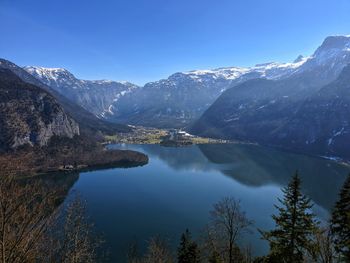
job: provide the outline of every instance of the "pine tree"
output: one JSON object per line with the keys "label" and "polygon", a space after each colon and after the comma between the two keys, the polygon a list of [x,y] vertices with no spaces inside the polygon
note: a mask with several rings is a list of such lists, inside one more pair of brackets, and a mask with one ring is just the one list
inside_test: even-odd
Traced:
{"label": "pine tree", "polygon": [[186,229],[185,233],[182,234],[179,248],[178,249],[178,263],[196,263],[200,262],[200,255],[199,251],[198,246],[196,242],[192,241],[191,235],[188,229]]}
{"label": "pine tree", "polygon": [[334,210],[332,214],[331,225],[331,230],[335,246],[336,251],[341,254],[345,262],[350,262],[350,175],[349,175],[343,187],[340,192],[340,197],[335,206]]}
{"label": "pine tree", "polygon": [[282,189],[284,196],[282,200],[278,199],[282,206],[276,206],[279,214],[272,216],[276,224],[276,228],[268,232],[262,232],[263,238],[269,241],[270,245],[270,249],[269,262],[291,262],[296,263],[303,262],[304,256],[306,253],[311,251],[313,246],[312,235],[317,227],[318,223],[315,219],[314,215],[311,211],[312,205],[310,199],[301,193],[301,181],[297,172],[287,187]]}

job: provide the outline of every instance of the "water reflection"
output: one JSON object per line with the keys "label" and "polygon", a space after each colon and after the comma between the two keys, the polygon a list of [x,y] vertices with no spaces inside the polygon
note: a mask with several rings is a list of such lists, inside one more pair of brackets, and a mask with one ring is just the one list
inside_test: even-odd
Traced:
{"label": "water reflection", "polygon": [[254,145],[236,144],[209,144],[203,145],[179,148],[163,147],[156,145],[127,146],[134,149],[143,151],[154,158],[158,158],[166,162],[168,166],[175,170],[218,171],[245,185],[253,187],[257,187],[269,185],[275,185],[281,187],[287,184],[291,176],[298,170],[301,176],[303,183],[303,191],[308,195],[319,205],[328,210],[331,209],[337,197],[338,192],[350,170],[348,166],[342,165],[332,161],[320,158],[285,152],[274,149]]}
{"label": "water reflection", "polygon": [[[105,233],[107,241],[112,251],[111,262],[123,262],[125,258],[125,250],[128,243],[136,238],[143,242],[153,235],[159,234],[168,238],[173,241],[174,248],[176,248],[179,236],[186,228],[190,228],[195,235],[199,235],[201,230],[208,221],[208,214],[213,204],[225,196],[233,196],[242,201],[242,208],[246,211],[249,218],[255,221],[255,228],[268,229],[274,226],[270,215],[275,212],[273,205],[281,194],[280,188],[286,184],[297,168],[300,172],[303,182],[304,192],[310,196],[316,204],[314,208],[315,212],[321,219],[326,220],[340,188],[350,168],[327,160],[289,153],[252,145],[242,145],[236,144],[220,145],[205,145],[175,148],[164,147],[157,145],[114,145],[110,147],[134,149],[145,153],[151,158],[147,166],[128,169],[111,169],[82,173],[78,181],[73,188],[78,190],[87,199],[88,209],[93,219],[101,232]],[[252,245],[254,254],[259,255],[265,254],[268,248],[267,243],[260,239],[260,234],[256,231],[245,241]]]}
{"label": "water reflection", "polygon": [[330,211],[337,197],[338,192],[350,170],[349,167],[328,160],[280,151],[273,149],[252,145],[240,145],[232,144],[230,145],[203,145],[199,146],[201,151],[211,163],[220,164],[224,164],[226,167],[219,169],[225,174],[246,185],[253,186],[261,186],[271,184],[282,186],[286,185],[290,179],[291,175],[298,169],[303,182],[303,191],[308,195],[319,205]]}

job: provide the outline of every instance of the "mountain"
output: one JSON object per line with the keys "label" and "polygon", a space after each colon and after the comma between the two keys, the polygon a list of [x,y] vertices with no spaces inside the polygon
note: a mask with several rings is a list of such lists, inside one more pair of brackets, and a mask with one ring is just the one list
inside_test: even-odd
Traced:
{"label": "mountain", "polygon": [[[303,91],[298,95],[302,96],[334,80],[345,66],[350,62],[349,36],[332,36],[326,38],[320,47],[309,57],[300,56],[292,63],[270,63],[260,64],[249,68],[233,67],[210,70],[198,70],[173,74],[169,78],[147,84],[143,87],[132,91],[113,103],[112,114],[107,114],[105,118],[115,121],[137,125],[160,127],[184,127],[188,126],[201,116],[205,111],[225,90],[238,85],[250,79],[263,78],[270,80],[279,81],[285,79],[290,79],[294,85],[298,85],[294,92]],[[286,85],[293,89],[292,84],[287,80]]]}
{"label": "mountain", "polygon": [[121,130],[126,131],[131,129],[127,126],[109,123],[96,117],[39,81],[21,68],[6,60],[0,60],[0,170],[5,174],[26,176],[49,172],[60,171],[67,164],[74,169],[104,167],[112,167],[121,166],[126,167],[145,164],[149,161],[146,155],[133,151],[111,150],[106,151],[103,145],[97,142],[101,132],[108,132],[115,133]]}
{"label": "mountain", "polygon": [[[28,72],[48,85],[53,89],[69,98],[97,116],[112,122],[164,128],[180,128],[187,127],[200,117],[219,96],[226,90],[252,79],[261,78],[277,81],[292,78],[293,85],[298,85],[296,92],[302,90],[299,96],[305,96],[305,93],[312,92],[335,79],[350,60],[349,53],[349,36],[332,36],[326,38],[320,47],[309,57],[299,56],[293,63],[278,63],[274,62],[261,64],[251,67],[230,67],[211,70],[198,70],[176,73],[167,78],[154,82],[148,83],[142,87],[137,87],[133,84],[108,81],[92,81],[78,80],[70,73],[63,69],[48,69],[36,67],[24,67]],[[292,86],[288,82],[286,86]]]}
{"label": "mountain", "polygon": [[[239,107],[242,103],[249,104],[250,111],[259,110],[258,114],[263,113],[261,109],[271,108],[271,114],[276,116],[276,110],[280,111],[278,115],[289,114],[288,104],[297,100],[300,104],[309,95],[335,79],[350,61],[350,36],[332,36],[326,38],[320,47],[316,50],[312,56],[307,57],[299,56],[293,63],[266,63],[247,68],[237,67],[222,68],[211,70],[198,70],[176,73],[165,79],[154,82],[148,83],[142,87],[137,87],[133,84],[108,81],[90,81],[80,80],[64,69],[48,69],[36,67],[24,67],[28,72],[57,92],[77,103],[100,118],[111,122],[165,128],[181,128],[190,126],[213,104],[215,100],[227,90],[233,87],[237,87],[237,99],[246,92],[249,96],[237,106]],[[240,91],[239,85],[254,79],[265,79],[270,81],[271,90],[263,90],[268,93],[259,98],[255,95],[254,104],[250,102],[249,94],[260,94],[259,84],[254,84],[245,91]],[[275,116],[278,118],[270,121],[275,122],[272,128],[277,128],[281,123],[281,117]],[[274,107],[266,107],[271,102]],[[238,116],[230,118],[225,119],[232,119]]]}
{"label": "mountain", "polygon": [[225,68],[221,68],[213,70],[199,70],[173,74],[167,79],[162,80],[146,84],[143,88],[136,89],[122,97],[118,101],[114,102],[112,110],[113,114],[107,114],[105,118],[115,121],[137,125],[160,127],[185,127],[200,116],[226,89],[250,79],[257,78],[280,79],[288,76],[292,74],[303,64],[307,61],[307,58],[303,58],[295,63],[272,63],[260,64],[250,68],[241,68],[237,67]]}
{"label": "mountain", "polygon": [[24,69],[33,76],[48,86],[55,90],[80,106],[98,116],[103,117],[107,112],[112,114],[112,103],[118,100],[122,96],[128,93],[133,89],[137,88],[136,85],[126,82],[119,82],[107,80],[97,80],[93,81],[89,80],[82,80],[78,79],[71,73],[65,69],[59,68],[48,68],[29,66],[24,67]]}
{"label": "mountain", "polygon": [[52,89],[96,115],[112,122],[157,127],[182,127],[186,126],[201,115],[215,100],[223,91],[232,86],[249,79],[263,77],[271,79],[279,79],[294,73],[298,67],[306,62],[307,58],[303,57],[293,63],[270,63],[260,64],[250,68],[231,67],[212,70],[199,70],[173,74],[167,79],[146,84],[143,88],[127,82],[118,82],[106,80],[92,81],[78,79],[67,70],[59,68],[47,68],[27,66],[23,68],[29,73]]}
{"label": "mountain", "polygon": [[[315,154],[326,155],[338,154],[344,157],[349,158],[347,150],[337,143],[346,134],[346,120],[347,90],[346,82],[348,73],[346,65],[350,63],[350,36],[334,36],[326,39],[323,43],[307,61],[297,68],[295,72],[287,78],[274,80],[260,79],[249,80],[224,92],[190,129],[192,133],[204,136],[244,140],[257,142]],[[338,97],[344,97],[342,102],[334,100]]]}
{"label": "mountain", "polygon": [[321,153],[328,156],[339,156],[350,160],[350,153],[349,149],[350,133],[350,65],[345,67],[339,77],[333,82],[323,87],[315,94],[307,98],[295,114],[282,126],[271,135],[276,139],[276,144],[289,148],[312,153]]}
{"label": "mountain", "polygon": [[79,124],[81,133],[92,135],[98,134],[101,132],[111,134],[118,132],[127,132],[131,130],[128,126],[109,122],[100,119],[90,112],[68,99],[60,93],[50,87],[46,85],[23,69],[15,64],[9,61],[4,59],[0,59],[0,68],[12,70],[11,71],[15,74],[21,79],[25,82],[35,85],[47,91],[56,98],[58,102],[62,105],[65,111],[76,120]]}
{"label": "mountain", "polygon": [[303,72],[308,74],[312,73],[312,76],[321,83],[328,82],[335,79],[340,73],[344,67],[350,63],[350,35],[348,36],[331,36],[326,38],[322,44],[306,62],[299,68],[299,72]]}
{"label": "mountain", "polygon": [[53,136],[73,138],[75,135],[79,135],[79,125],[69,116],[65,112],[55,98],[46,91],[38,87],[23,81],[11,71],[7,69],[0,68],[0,151],[8,151],[24,145],[39,146],[45,146]]}

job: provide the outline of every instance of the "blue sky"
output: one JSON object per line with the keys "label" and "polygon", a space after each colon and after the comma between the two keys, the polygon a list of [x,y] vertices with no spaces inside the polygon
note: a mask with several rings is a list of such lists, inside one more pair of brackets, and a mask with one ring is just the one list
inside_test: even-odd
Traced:
{"label": "blue sky", "polygon": [[81,79],[103,79],[126,80],[139,84],[163,78],[178,71],[213,68],[228,66],[247,66],[270,61],[289,62],[300,54],[310,55],[321,43],[326,36],[335,35],[350,34],[350,0],[212,0],[85,0],[62,0],[58,1],[40,0],[0,0],[0,56],[21,65],[35,65],[49,67],[65,67]]}

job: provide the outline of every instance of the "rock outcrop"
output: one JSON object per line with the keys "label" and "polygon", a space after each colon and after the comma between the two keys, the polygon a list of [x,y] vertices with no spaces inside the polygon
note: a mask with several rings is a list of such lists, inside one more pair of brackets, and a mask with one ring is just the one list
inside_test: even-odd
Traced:
{"label": "rock outcrop", "polygon": [[45,146],[53,136],[73,138],[76,135],[80,135],[79,125],[67,114],[54,97],[44,90],[36,86],[24,82],[9,70],[0,68],[0,150],[7,151],[25,145],[36,146]]}

